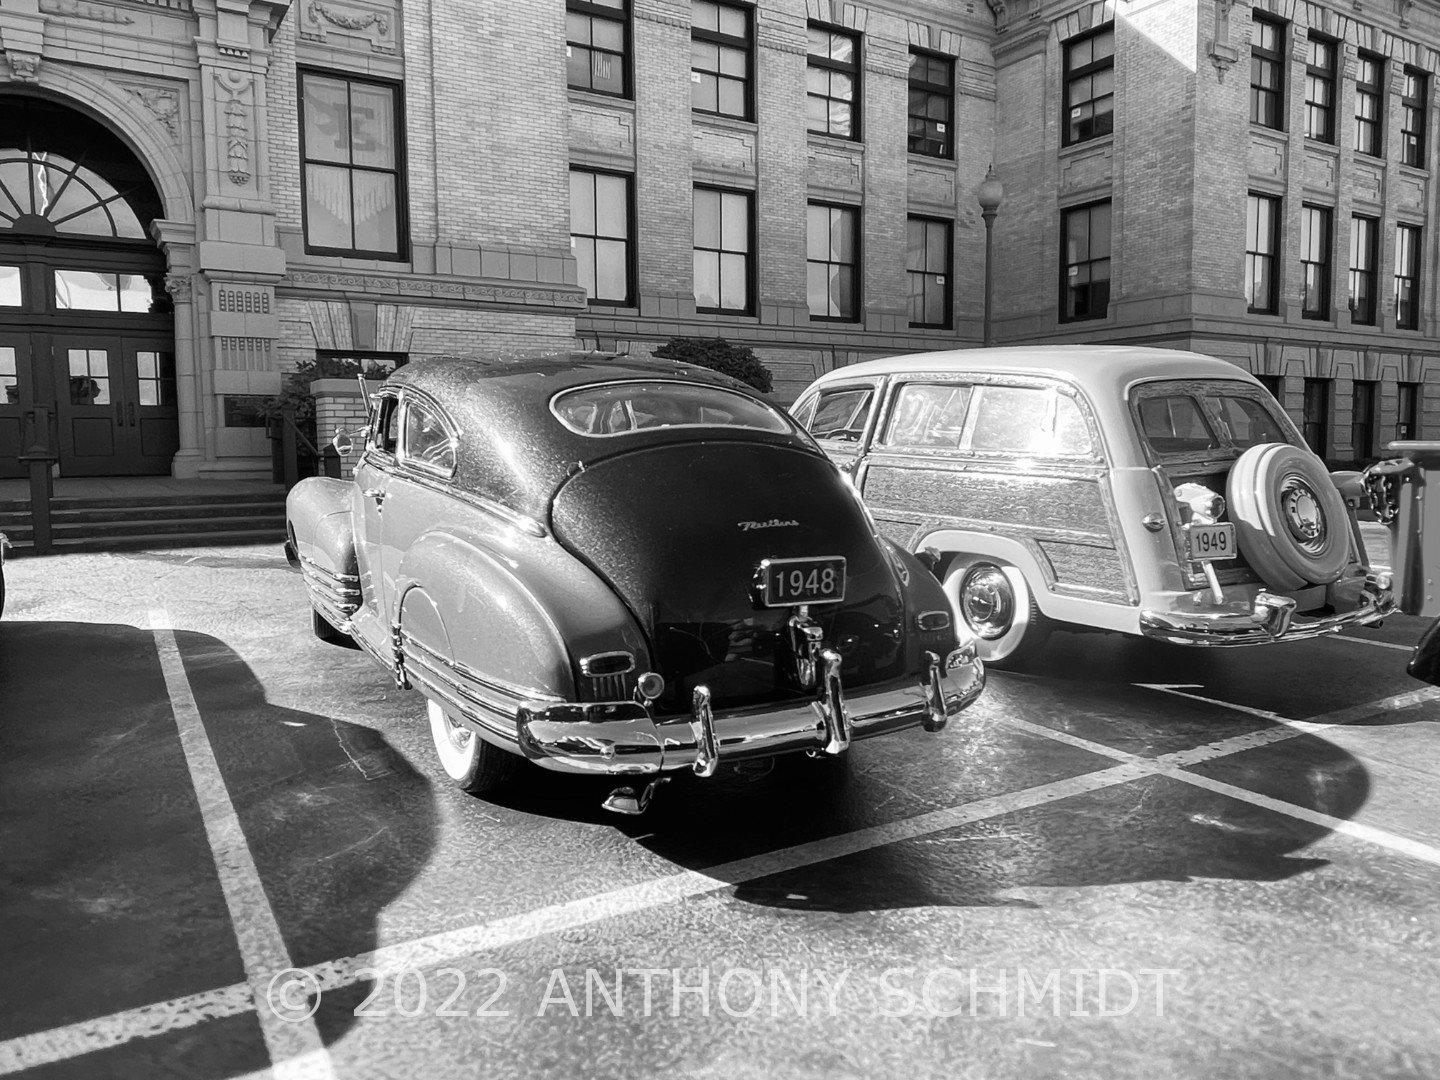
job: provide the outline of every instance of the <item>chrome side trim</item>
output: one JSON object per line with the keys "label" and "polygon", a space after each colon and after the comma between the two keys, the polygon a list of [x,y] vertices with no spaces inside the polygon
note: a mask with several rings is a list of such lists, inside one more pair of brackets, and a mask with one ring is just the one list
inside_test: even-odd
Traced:
{"label": "chrome side trim", "polygon": [[513,700],[517,704],[523,701],[538,701],[544,703],[561,703],[565,699],[546,691],[481,675],[463,663],[446,659],[402,629],[403,645],[407,651],[418,651],[430,659],[431,665],[439,670],[451,670],[458,676],[483,688]]}

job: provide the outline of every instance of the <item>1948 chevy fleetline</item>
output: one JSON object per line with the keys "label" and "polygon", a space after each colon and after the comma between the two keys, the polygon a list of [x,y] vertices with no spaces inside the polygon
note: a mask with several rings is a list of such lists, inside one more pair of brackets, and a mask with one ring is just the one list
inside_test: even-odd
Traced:
{"label": "1948 chevy fleetline", "polygon": [[944,592],[915,557],[880,538],[857,493],[800,426],[733,379],[689,365],[586,355],[511,362],[446,357],[413,363],[393,374],[378,393],[354,480],[305,479],[288,496],[286,557],[305,575],[317,635],[333,641],[351,637],[405,686],[425,694],[437,754],[452,780],[476,795],[510,779],[522,757],[553,770],[629,778],[605,803],[628,814],[644,810],[662,774],[682,768],[707,777],[725,760],[795,751],[838,756],[855,740],[914,726],[936,731],[981,693],[984,668],[957,633]]}
{"label": "1948 chevy fleetline", "polygon": [[1390,574],[1369,567],[1358,526],[1340,486],[1355,486],[1357,474],[1329,474],[1264,385],[1232,363],[1193,353],[1155,348],[1068,345],[933,352],[866,362],[828,372],[801,394],[792,412],[853,477],[887,536],[927,558],[986,662],[1024,662],[1054,625],[1124,632],[1184,645],[1240,646],[1306,638],[1380,620],[1395,606]]}

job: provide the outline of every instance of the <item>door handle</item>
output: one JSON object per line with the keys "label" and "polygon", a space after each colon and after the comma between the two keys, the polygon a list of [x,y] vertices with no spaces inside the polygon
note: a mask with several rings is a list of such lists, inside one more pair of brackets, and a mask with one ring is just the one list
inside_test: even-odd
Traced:
{"label": "door handle", "polygon": [[137,406],[133,401],[128,403],[129,419],[129,426],[135,427],[137,423]]}

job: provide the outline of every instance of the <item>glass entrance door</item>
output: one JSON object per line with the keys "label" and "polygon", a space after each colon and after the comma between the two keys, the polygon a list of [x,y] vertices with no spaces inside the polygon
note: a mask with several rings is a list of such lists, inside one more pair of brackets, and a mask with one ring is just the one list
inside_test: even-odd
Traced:
{"label": "glass entrance door", "polygon": [[26,475],[24,468],[17,458],[22,449],[23,410],[31,404],[32,392],[30,384],[30,335],[0,332],[0,478],[11,478]]}
{"label": "glass entrance door", "polygon": [[63,476],[166,474],[177,445],[176,385],[173,352],[163,340],[110,334],[54,335],[51,347],[58,395],[60,468]]}

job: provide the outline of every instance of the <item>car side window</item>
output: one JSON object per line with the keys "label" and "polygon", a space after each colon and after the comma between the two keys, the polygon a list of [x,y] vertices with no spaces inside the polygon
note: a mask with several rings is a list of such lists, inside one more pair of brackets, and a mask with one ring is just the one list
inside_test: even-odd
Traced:
{"label": "car side window", "polygon": [[1217,398],[1220,419],[1226,434],[1237,448],[1244,449],[1264,443],[1278,442],[1285,443],[1290,441],[1280,424],[1261,402],[1250,397],[1223,395]]}
{"label": "car side window", "polygon": [[1053,388],[1001,386],[985,386],[980,390],[978,404],[973,407],[969,450],[983,453],[1004,453],[1051,457],[1087,457],[1093,453],[1093,446],[1083,414],[1074,399]]}
{"label": "car side window", "polygon": [[457,440],[450,428],[436,411],[425,404],[412,398],[406,402],[401,457],[406,464],[446,477],[453,475],[456,465]]}
{"label": "car side window", "polygon": [[890,446],[918,448],[958,449],[963,435],[967,409],[972,393],[972,386],[960,384],[932,384],[913,383],[902,386],[896,395],[882,442]]}
{"label": "car side window", "polygon": [[870,386],[858,386],[822,391],[818,396],[814,413],[805,425],[814,438],[858,443],[862,436],[874,398],[874,388]]}
{"label": "car side window", "polygon": [[398,398],[392,394],[380,396],[370,435],[369,444],[371,448],[386,454],[394,455],[397,449],[400,411]]}
{"label": "car side window", "polygon": [[1214,450],[1219,446],[1219,442],[1206,420],[1196,400],[1191,395],[1167,395],[1143,398],[1138,409],[1142,433],[1154,451],[1161,454],[1186,453]]}

